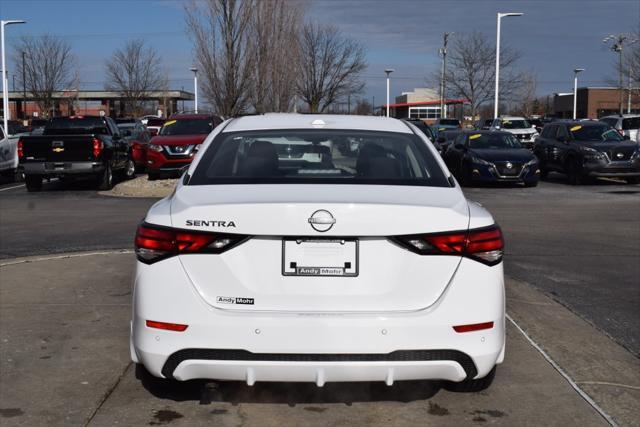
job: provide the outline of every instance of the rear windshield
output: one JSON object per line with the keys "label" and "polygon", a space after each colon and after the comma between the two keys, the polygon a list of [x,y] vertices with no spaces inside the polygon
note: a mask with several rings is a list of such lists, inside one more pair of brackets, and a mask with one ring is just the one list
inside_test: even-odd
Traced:
{"label": "rear windshield", "polygon": [[485,133],[482,134],[478,133],[469,135],[469,146],[473,149],[518,149],[522,147],[518,140],[513,135],[509,134]]}
{"label": "rear windshield", "polygon": [[622,130],[640,129],[640,117],[634,117],[632,118],[626,118],[622,120]]}
{"label": "rear windshield", "polygon": [[582,141],[600,141],[615,142],[622,141],[623,139],[619,132],[610,126],[606,125],[596,125],[586,126],[576,125],[570,127],[569,130],[575,140]]}
{"label": "rear windshield", "polygon": [[64,118],[52,118],[46,125],[44,131],[44,135],[80,134],[109,134],[104,119],[97,117],[86,117],[78,118],[66,117]]}
{"label": "rear windshield", "polygon": [[301,183],[306,184],[321,183],[352,184],[416,185],[445,187],[450,186],[444,173],[422,139],[413,134],[359,131],[295,130],[224,133],[219,135],[204,154],[188,185],[263,183]]}
{"label": "rear windshield", "polygon": [[159,119],[155,118],[157,119],[149,119],[147,122],[147,126],[162,126],[165,122],[167,120],[163,119]]}
{"label": "rear windshield", "polygon": [[159,133],[161,135],[185,135],[208,134],[212,131],[214,126],[212,119],[183,119],[179,120],[169,120],[165,122]]}
{"label": "rear windshield", "polygon": [[530,128],[532,127],[530,123],[526,120],[504,120],[501,122],[501,126],[505,129],[519,129]]}
{"label": "rear windshield", "polygon": [[440,119],[438,122],[439,125],[448,125],[457,126],[460,124],[459,120],[455,119]]}

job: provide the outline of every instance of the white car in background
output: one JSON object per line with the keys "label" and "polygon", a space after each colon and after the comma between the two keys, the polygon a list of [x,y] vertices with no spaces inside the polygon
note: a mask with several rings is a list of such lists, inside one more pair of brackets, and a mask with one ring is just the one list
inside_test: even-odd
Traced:
{"label": "white car in background", "polygon": [[17,152],[17,142],[20,135],[14,135],[6,136],[3,127],[0,125],[0,174],[3,178],[11,180],[12,182],[21,180],[22,175],[18,168],[19,164],[19,160]]}
{"label": "white car in background", "polygon": [[513,134],[525,148],[532,150],[536,139],[539,135],[534,125],[532,125],[525,117],[511,116],[502,116],[495,119],[491,125],[490,130],[496,130],[509,132]]}
{"label": "white car in background", "polygon": [[[323,115],[269,114],[227,120],[209,135],[171,196],[154,204],[137,230],[134,247],[137,256],[131,328],[131,358],[154,377],[188,380],[197,378],[244,381],[250,385],[260,381],[332,382],[363,381],[446,380],[446,386],[459,391],[479,391],[489,386],[505,353],[505,312],[502,233],[489,212],[467,199],[430,142],[415,126],[391,118]],[[344,156],[332,141],[359,140],[357,156]]]}
{"label": "white car in background", "polygon": [[600,118],[599,121],[605,122],[613,127],[623,136],[629,136],[630,141],[640,142],[640,114],[624,114],[621,116],[619,115],[607,116]]}

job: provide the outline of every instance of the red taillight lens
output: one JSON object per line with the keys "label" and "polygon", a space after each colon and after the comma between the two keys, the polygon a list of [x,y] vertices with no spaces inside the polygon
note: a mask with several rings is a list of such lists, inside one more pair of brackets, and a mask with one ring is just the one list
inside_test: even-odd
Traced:
{"label": "red taillight lens", "polygon": [[457,254],[471,258],[488,265],[493,265],[497,264],[502,260],[504,244],[503,237],[500,229],[496,224],[489,227],[458,232],[430,234],[424,235],[401,236],[393,238],[396,241],[409,249],[422,255],[453,255]]}
{"label": "red taillight lens", "polygon": [[97,138],[93,138],[92,142],[93,144],[93,154],[94,158],[95,158],[99,157],[103,150],[103,142]]}
{"label": "red taillight lens", "polygon": [[20,139],[17,144],[17,154],[19,159],[22,159],[24,156],[23,143],[24,142]]}
{"label": "red taillight lens", "polygon": [[135,251],[138,259],[142,262],[149,264],[174,255],[192,253],[221,253],[231,248],[247,237],[243,235],[214,233],[204,232],[195,232],[151,225],[144,223],[138,227],[135,239]]}
{"label": "red taillight lens", "polygon": [[453,329],[458,333],[470,332],[475,331],[489,329],[493,328],[494,324],[494,322],[483,322],[485,323],[472,324],[453,326]]}
{"label": "red taillight lens", "polygon": [[188,327],[188,325],[171,323],[154,321],[150,320],[146,320],[146,326],[152,328],[172,331],[181,332],[185,331]]}

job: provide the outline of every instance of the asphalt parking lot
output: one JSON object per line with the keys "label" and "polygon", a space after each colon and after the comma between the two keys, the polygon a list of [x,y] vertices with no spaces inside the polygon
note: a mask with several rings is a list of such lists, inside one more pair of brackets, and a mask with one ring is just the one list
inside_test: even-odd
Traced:
{"label": "asphalt parking lot", "polygon": [[401,383],[389,388],[382,384],[329,384],[323,388],[296,384],[259,384],[253,387],[235,383],[219,385],[201,381],[161,384],[138,377],[128,355],[128,330],[131,276],[134,262],[130,249],[134,227],[154,200],[104,197],[81,185],[65,191],[53,181],[42,194],[28,194],[21,185],[0,185],[0,347],[0,417],[1,425],[200,425],[216,423],[223,425],[405,425],[409,424],[602,425],[609,421],[589,403],[590,399],[619,425],[636,425],[640,407],[639,318],[640,280],[640,188],[604,180],[596,185],[571,187],[554,178],[536,188],[469,188],[464,193],[488,207],[502,226],[507,238],[507,311],[513,322],[509,322],[507,358],[490,390],[475,394],[450,393],[436,383],[420,382]]}

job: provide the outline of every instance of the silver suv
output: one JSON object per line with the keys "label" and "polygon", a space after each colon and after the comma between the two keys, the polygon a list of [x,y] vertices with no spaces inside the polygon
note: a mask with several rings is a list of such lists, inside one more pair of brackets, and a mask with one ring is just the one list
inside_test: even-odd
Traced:
{"label": "silver suv", "polygon": [[608,124],[616,129],[622,136],[629,136],[631,141],[640,142],[640,114],[625,114],[621,115],[606,116],[599,119],[599,120]]}

